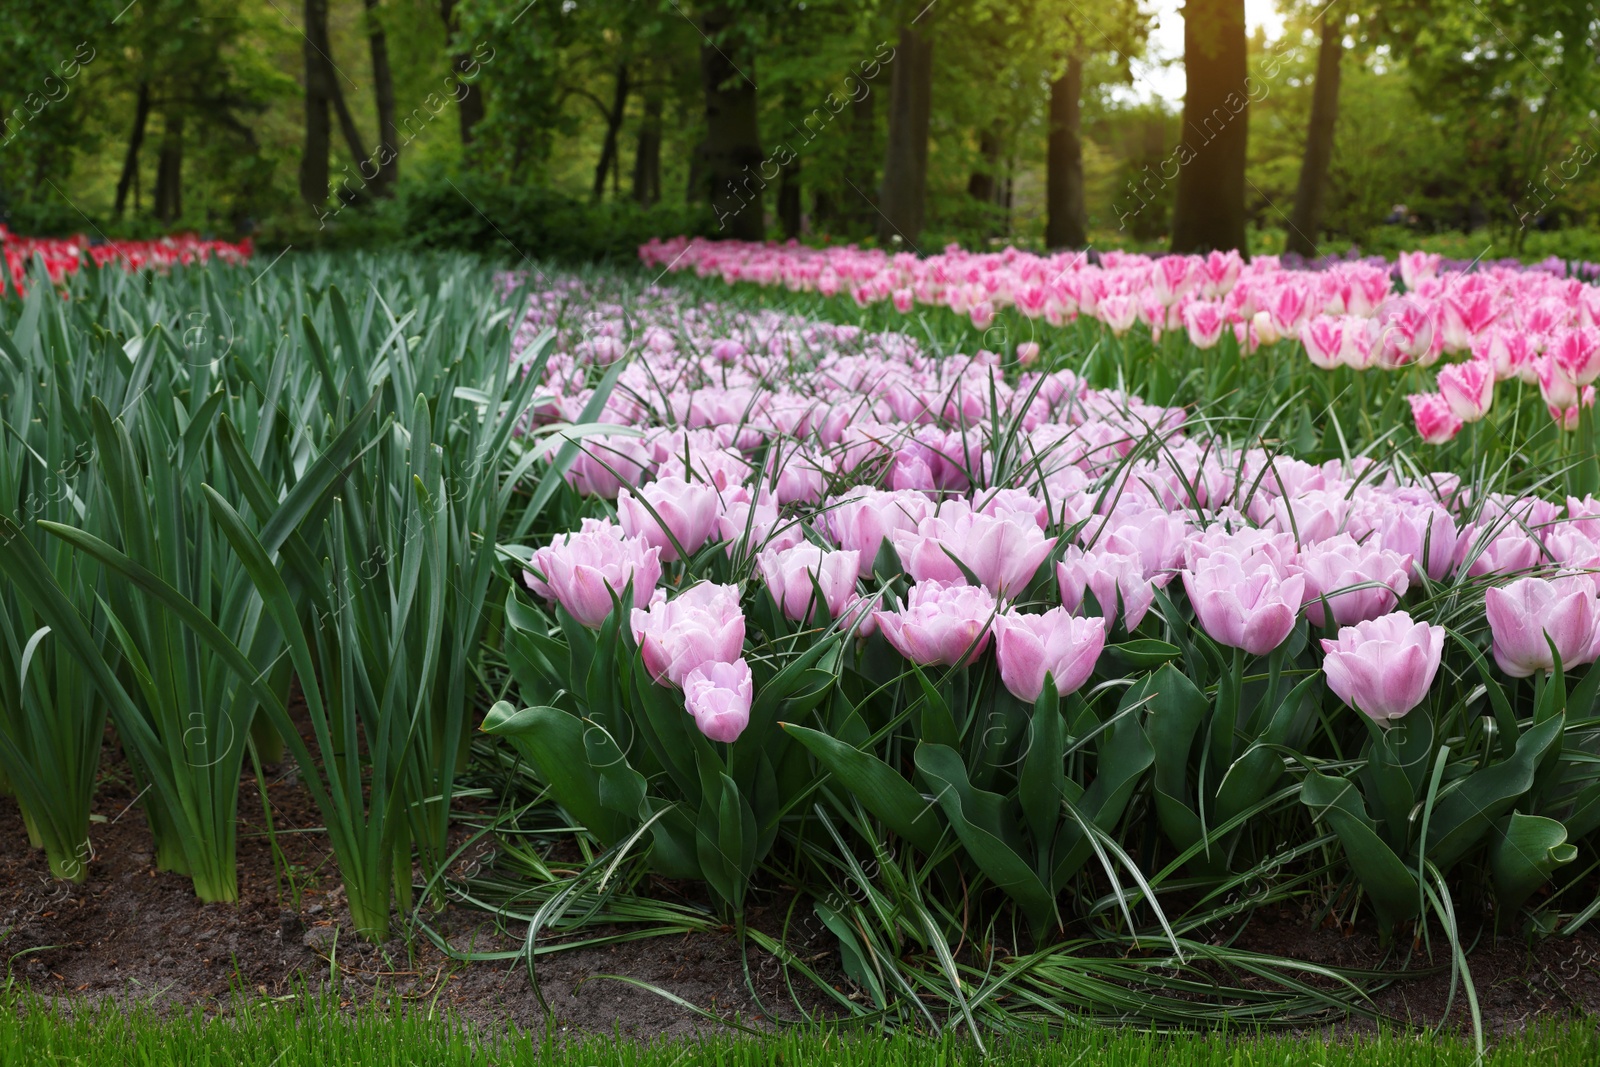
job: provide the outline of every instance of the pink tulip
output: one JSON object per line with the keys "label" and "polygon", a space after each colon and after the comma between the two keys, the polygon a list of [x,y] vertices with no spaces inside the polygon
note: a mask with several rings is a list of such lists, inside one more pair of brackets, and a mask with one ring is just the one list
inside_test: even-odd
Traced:
{"label": "pink tulip", "polygon": [[680,559],[678,549],[691,556],[705,544],[716,524],[720,503],[717,490],[703,482],[690,482],[678,477],[662,477],[635,493],[623,488],[617,496],[618,520],[625,532],[661,549],[661,559],[668,561]]}
{"label": "pink tulip", "polygon": [[1492,405],[1495,380],[1494,368],[1485,361],[1473,360],[1459,364],[1452,364],[1441,369],[1438,375],[1438,385],[1440,392],[1453,415],[1464,422],[1477,421],[1487,414]]}
{"label": "pink tulip", "polygon": [[1413,395],[1406,397],[1411,407],[1417,431],[1425,442],[1431,444],[1443,444],[1453,439],[1460,430],[1463,424],[1461,419],[1455,415],[1447,401],[1439,393]]}
{"label": "pink tulip", "polygon": [[912,290],[907,288],[895,289],[892,295],[892,303],[896,310],[902,314],[909,313],[913,304],[914,295]]}
{"label": "pink tulip", "polygon": [[905,607],[899,611],[875,611],[872,617],[888,642],[907,659],[920,665],[954,665],[970,663],[984,650],[990,638],[990,625],[997,608],[995,597],[984,588],[965,585],[947,585],[931,581],[918,583],[909,590]]}
{"label": "pink tulip", "polygon": [[992,304],[987,300],[982,300],[973,305],[969,314],[972,325],[979,330],[987,330],[992,324],[995,317],[995,310]]}
{"label": "pink tulip", "polygon": [[1558,331],[1549,348],[1549,355],[1555,371],[1568,381],[1579,386],[1592,384],[1600,375],[1600,329],[1593,327],[1581,327]]}
{"label": "pink tulip", "polygon": [[728,743],[734,742],[748,725],[753,697],[753,678],[749,665],[742,657],[732,662],[707,662],[697,667],[686,676],[683,684],[686,709],[693,717],[701,733],[711,740]]}
{"label": "pink tulip", "polygon": [[1080,688],[1092,673],[1104,643],[1107,625],[1104,619],[1076,618],[1059,606],[1042,614],[1030,615],[1010,612],[997,616],[994,623],[996,650],[1002,680],[1008,690],[1019,699],[1031,703],[1039,698],[1047,674],[1053,679],[1058,694],[1064,695]]}
{"label": "pink tulip", "polygon": [[1305,581],[1304,597],[1307,617],[1317,626],[1325,625],[1324,600],[1336,625],[1344,626],[1378,617],[1393,610],[1409,585],[1408,574],[1413,562],[1411,558],[1370,543],[1359,544],[1348,534],[1341,534],[1322,542],[1305,547],[1301,553],[1299,567]]}
{"label": "pink tulip", "polygon": [[1027,367],[1037,363],[1041,349],[1037,342],[1029,341],[1020,343],[1016,347],[1016,357],[1020,366]]}
{"label": "pink tulip", "polygon": [[629,583],[633,582],[633,608],[648,603],[660,577],[659,549],[647,545],[642,539],[626,537],[620,526],[587,518],[579,532],[555,535],[550,544],[533,552],[531,564],[544,578],[525,570],[523,579],[537,593],[560,604],[576,620],[589,628],[598,628],[612,611],[614,595],[621,598]]}
{"label": "pink tulip", "polygon": [[1325,655],[1323,669],[1330,690],[1346,703],[1384,725],[1409,713],[1425,699],[1440,665],[1445,634],[1443,626],[1414,622],[1406,612],[1400,611],[1340,628],[1336,639],[1320,641]]}
{"label": "pink tulip", "polygon": [[933,512],[934,504],[927,496],[916,492],[888,492],[867,488],[858,488],[841,497],[830,497],[820,518],[837,545],[858,552],[860,577],[869,576],[886,535],[893,532],[914,530],[917,524]]}
{"label": "pink tulip", "polygon": [[1595,661],[1596,641],[1600,628],[1600,605],[1593,582],[1579,575],[1549,579],[1527,577],[1487,591],[1485,607],[1493,641],[1493,656],[1503,671],[1513,677],[1526,677],[1540,671],[1553,672],[1554,664],[1549,645],[1553,643],[1565,669]]}
{"label": "pink tulip", "polygon": [[984,586],[1000,597],[1022,591],[1051,552],[1052,542],[1031,519],[1020,518],[1009,512],[994,516],[944,506],[938,514],[920,522],[915,532],[894,531],[890,536],[903,564],[916,581],[930,580],[953,583],[967,581],[963,566]]}
{"label": "pink tulip", "polygon": [[1263,655],[1278,647],[1293,629],[1303,599],[1304,579],[1297,575],[1281,579],[1272,567],[1262,562],[1249,571],[1235,557],[1214,553],[1182,573],[1186,590],[1204,632],[1221,644],[1241,649],[1253,655]]}
{"label": "pink tulip", "polygon": [[1308,320],[1301,328],[1299,336],[1310,360],[1317,367],[1331,371],[1342,362],[1345,340],[1344,320],[1340,317],[1321,315]]}
{"label": "pink tulip", "polygon": [[764,551],[757,558],[757,566],[768,591],[784,616],[792,621],[803,622],[811,618],[813,601],[821,590],[819,604],[831,618],[838,618],[855,593],[860,554],[853,550],[827,552],[817,545],[808,542],[780,551]]}
{"label": "pink tulip", "polygon": [[1098,308],[1099,316],[1106,326],[1116,335],[1123,335],[1136,321],[1139,307],[1132,297],[1125,295],[1108,295],[1100,300]]}
{"label": "pink tulip", "polygon": [[1183,313],[1183,324],[1188,333],[1191,342],[1197,349],[1206,350],[1216,345],[1227,322],[1226,316],[1220,303],[1212,301],[1195,301],[1185,305]]}
{"label": "pink tulip", "polygon": [[1416,505],[1385,508],[1378,525],[1378,541],[1381,547],[1411,558],[1414,571],[1419,576],[1425,574],[1431,581],[1441,581],[1455,566],[1459,534],[1457,525],[1449,511],[1439,505]]}
{"label": "pink tulip", "polygon": [[651,469],[651,459],[640,438],[618,434],[588,436],[577,442],[578,452],[566,473],[566,480],[581,494],[598,496],[610,499],[616,498],[622,485],[639,485]]}
{"label": "pink tulip", "polygon": [[745,491],[730,492],[717,519],[717,527],[721,538],[727,542],[727,553],[732,558],[742,546],[748,555],[759,548],[777,551],[799,544],[804,538],[798,521],[784,521],[781,517],[777,505],[764,490],[759,500],[740,499],[749,495]]}
{"label": "pink tulip", "polygon": [[1093,594],[1102,614],[1109,620],[1116,619],[1120,603],[1125,628],[1130,631],[1136,629],[1154,602],[1154,586],[1146,576],[1144,565],[1137,555],[1101,549],[1086,551],[1070,546],[1057,566],[1057,578],[1063,606],[1073,612],[1083,607],[1086,591]]}
{"label": "pink tulip", "polygon": [[635,608],[631,615],[631,626],[647,669],[655,681],[681,686],[689,673],[702,664],[710,662],[731,663],[742,655],[745,633],[745,620],[739,606],[739,589],[734,586],[702,582],[691,587],[669,601],[664,595],[652,601],[647,611]]}

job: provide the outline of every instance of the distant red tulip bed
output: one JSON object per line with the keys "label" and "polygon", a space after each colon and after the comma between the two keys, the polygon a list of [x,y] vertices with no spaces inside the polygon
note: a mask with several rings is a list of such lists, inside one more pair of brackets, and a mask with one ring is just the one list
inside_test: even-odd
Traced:
{"label": "distant red tulip bed", "polygon": [[213,257],[220,261],[236,263],[248,260],[253,253],[253,244],[249,237],[238,243],[201,238],[192,234],[173,235],[152,240],[134,241],[91,240],[83,235],[65,238],[21,238],[0,225],[0,249],[3,253],[5,270],[0,276],[0,291],[25,292],[25,276],[36,256],[42,260],[51,281],[57,283],[87,262],[100,266],[118,262],[131,272],[150,267],[160,268],[206,262]]}
{"label": "distant red tulip bed", "polygon": [[[142,778],[157,864],[189,875],[203,900],[238,899],[233,831],[244,759],[293,760],[333,848],[354,932],[376,940],[456,899],[517,924],[530,974],[545,952],[727,927],[781,971],[802,1008],[906,1027],[1060,1025],[1066,1015],[1160,1023],[1306,1024],[1370,1010],[1369,992],[1405,973],[1445,968],[1477,1010],[1467,949],[1480,938],[1585,937],[1600,908],[1600,478],[1590,412],[1600,359],[1600,293],[1553,270],[1443,265],[1426,256],[1294,270],[1270,259],[883,252],[670,240],[641,249],[645,270],[496,274],[468,259],[303,257],[247,286],[246,248],[210,247],[208,271],[64,274],[69,299],[0,301],[0,360],[15,364],[1,526],[0,767],[56,877],[94,878],[90,802],[107,718]],[[1301,958],[1259,929],[1287,925],[1369,936],[1378,953],[1358,967]],[[459,830],[494,847],[463,874]],[[201,311],[205,325],[180,340],[163,322]]]}

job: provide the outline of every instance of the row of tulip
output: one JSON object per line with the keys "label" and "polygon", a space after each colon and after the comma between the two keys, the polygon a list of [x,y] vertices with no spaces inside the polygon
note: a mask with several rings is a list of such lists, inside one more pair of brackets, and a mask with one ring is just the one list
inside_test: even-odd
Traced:
{"label": "row of tulip", "polygon": [[926,257],[847,247],[813,248],[679,238],[648,243],[639,250],[644,263],[670,270],[830,295],[847,292],[862,306],[886,301],[903,314],[919,306],[947,307],[986,330],[1003,307],[1057,327],[1085,315],[1118,336],[1142,322],[1154,339],[1175,331],[1198,350],[1212,349],[1227,335],[1244,355],[1286,341],[1322,370],[1425,367],[1451,356],[1438,373],[1436,389],[1410,397],[1418,433],[1431,444],[1451,440],[1466,423],[1482,418],[1492,405],[1495,384],[1515,378],[1537,388],[1552,419],[1565,429],[1577,429],[1580,411],[1593,405],[1592,384],[1600,371],[1600,288],[1546,269],[1519,269],[1502,264],[1443,272],[1439,255],[1403,253],[1392,268],[1365,261],[1334,262],[1317,269],[1289,268],[1270,255],[1245,263],[1237,253],[1156,257],[1110,252],[1091,258],[1079,252],[1039,256],[1008,249],[1000,253],[969,253],[954,248]]}
{"label": "row of tulip", "polygon": [[[869,819],[917,849],[943,856],[951,841],[1043,931],[1061,920],[1061,898],[1107,833],[1127,855],[1164,853],[1173,868],[1221,879],[1255,869],[1267,848],[1248,820],[1266,814],[1274,837],[1332,831],[1385,928],[1420,912],[1427,859],[1442,872],[1487,850],[1505,873],[1496,893],[1507,914],[1575,858],[1572,843],[1600,826],[1600,778],[1588,769],[1596,671],[1567,697],[1566,675],[1600,654],[1600,501],[1543,499],[1361,459],[1317,465],[1185,429],[1186,414],[1059,372],[1004,367],[994,354],[937,355],[906,335],[695,302],[669,289],[611,302],[563,285],[536,298],[513,347],[548,327],[559,330],[528,425],[580,418],[592,426],[551,446],[568,483],[567,530],[517,555],[531,597],[507,602],[513,668],[534,708],[497,707],[486,728],[513,738],[569,811],[608,844],[653,839],[652,859],[665,874],[701,877],[737,905],[758,862],[796,826],[796,799],[826,797],[842,821]],[[1161,866],[1143,871],[1141,897],[1159,912]],[[1153,810],[1165,843],[1149,839],[1131,812]],[[1507,790],[1530,765],[1562,770]]]}
{"label": "row of tulip", "polygon": [[253,255],[253,240],[247,237],[238,243],[199,237],[193,234],[175,234],[152,240],[91,240],[82,234],[65,238],[19,237],[0,224],[0,253],[3,257],[5,270],[0,273],[0,294],[4,294],[8,284],[18,295],[26,295],[26,275],[36,261],[41,262],[51,282],[57,284],[89,262],[100,268],[116,262],[131,272],[149,267],[163,269],[178,265],[204,264],[214,258],[220,262],[243,263]]}

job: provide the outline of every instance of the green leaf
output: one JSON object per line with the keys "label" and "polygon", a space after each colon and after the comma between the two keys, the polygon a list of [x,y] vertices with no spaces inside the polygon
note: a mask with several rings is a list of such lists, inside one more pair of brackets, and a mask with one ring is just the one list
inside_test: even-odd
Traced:
{"label": "green leaf", "polygon": [[926,854],[937,850],[943,827],[936,808],[904,777],[874,755],[852,747],[822,732],[785,722],[782,727],[814,756],[867,811],[880,820],[893,832]]}
{"label": "green leaf", "polygon": [[1578,847],[1567,842],[1567,829],[1560,821],[1514,812],[1497,826],[1498,835],[1489,853],[1498,906],[1506,912],[1516,911],[1538,888],[1548,882],[1555,869],[1575,861]]}
{"label": "green leaf", "polygon": [[532,764],[556,801],[580,824],[609,846],[624,837],[630,825],[637,825],[637,815],[631,819],[606,806],[601,797],[600,774],[590,764],[585,743],[585,723],[577,717],[556,707],[538,706],[519,709],[502,700],[492,707],[480,728],[483,732],[504,737]]}
{"label": "green leaf", "polygon": [[1445,872],[1482,839],[1494,822],[1509,812],[1521,797],[1532,787],[1539,765],[1552,746],[1559,743],[1565,720],[1565,715],[1559,713],[1521,734],[1511,758],[1471,774],[1438,800],[1431,817],[1427,845],[1427,858]]}
{"label": "green leaf", "polygon": [[1018,904],[1036,933],[1042,936],[1056,921],[1054,897],[1031,867],[991,828],[981,824],[990,821],[978,792],[971,787],[959,753],[948,746],[924,743],[918,745],[914,758],[918,769],[934,788],[936,799],[966,850],[984,874]]}
{"label": "green leaf", "polygon": [[1118,644],[1105,646],[1102,653],[1112,665],[1124,671],[1131,672],[1153,669],[1168,663],[1181,655],[1181,649],[1177,646],[1160,640],[1145,638],[1138,638]]}
{"label": "green leaf", "polygon": [[1327,822],[1339,837],[1352,870],[1373,904],[1385,936],[1400,922],[1417,916],[1420,905],[1420,890],[1414,874],[1377,834],[1356,787],[1351,780],[1327,776],[1309,768],[1301,790],[1301,800],[1311,811],[1314,817]]}

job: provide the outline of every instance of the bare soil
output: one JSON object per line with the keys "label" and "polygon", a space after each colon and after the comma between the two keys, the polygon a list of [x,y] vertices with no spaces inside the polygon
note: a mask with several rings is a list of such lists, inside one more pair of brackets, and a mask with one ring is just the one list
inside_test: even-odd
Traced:
{"label": "bare soil", "polygon": [[[295,870],[299,904],[275,867],[255,782],[247,772],[241,791],[238,904],[201,904],[186,877],[154,870],[152,839],[135,801],[128,768],[111,749],[98,797],[88,880],[76,886],[51,880],[42,852],[30,848],[14,801],[0,797],[0,956],[10,973],[38,994],[84,1000],[141,1002],[162,1010],[191,1009],[225,1013],[238,995],[271,999],[322,993],[354,1005],[378,996],[449,1011],[486,1028],[543,1028],[547,1020],[520,962],[461,964],[418,935],[376,946],[355,939],[331,854],[308,795],[289,773],[267,783],[280,845]],[[655,993],[597,975],[618,975],[655,985],[724,1019],[758,1027],[798,1017],[776,962],[752,947],[748,961],[761,1001],[751,998],[737,939],[727,930],[560,952],[540,959],[539,978],[556,1028],[647,1038],[684,1035],[707,1028],[707,1020]],[[1600,1014],[1600,935],[1586,930],[1528,947],[1520,938],[1482,938],[1469,960],[1489,1031],[1518,1031],[1536,1019]],[[1321,925],[1287,909],[1259,910],[1234,941],[1244,947],[1345,967],[1377,967],[1386,953],[1370,933]],[[1421,1025],[1470,1026],[1464,997],[1443,968],[1383,990],[1373,1004],[1384,1016]],[[458,950],[509,950],[521,945],[481,912],[453,905],[430,921]],[[818,930],[804,953],[843,987],[831,941]],[[770,927],[780,908],[753,916],[757,926]],[[822,996],[814,992],[807,1011],[826,1010]]]}

